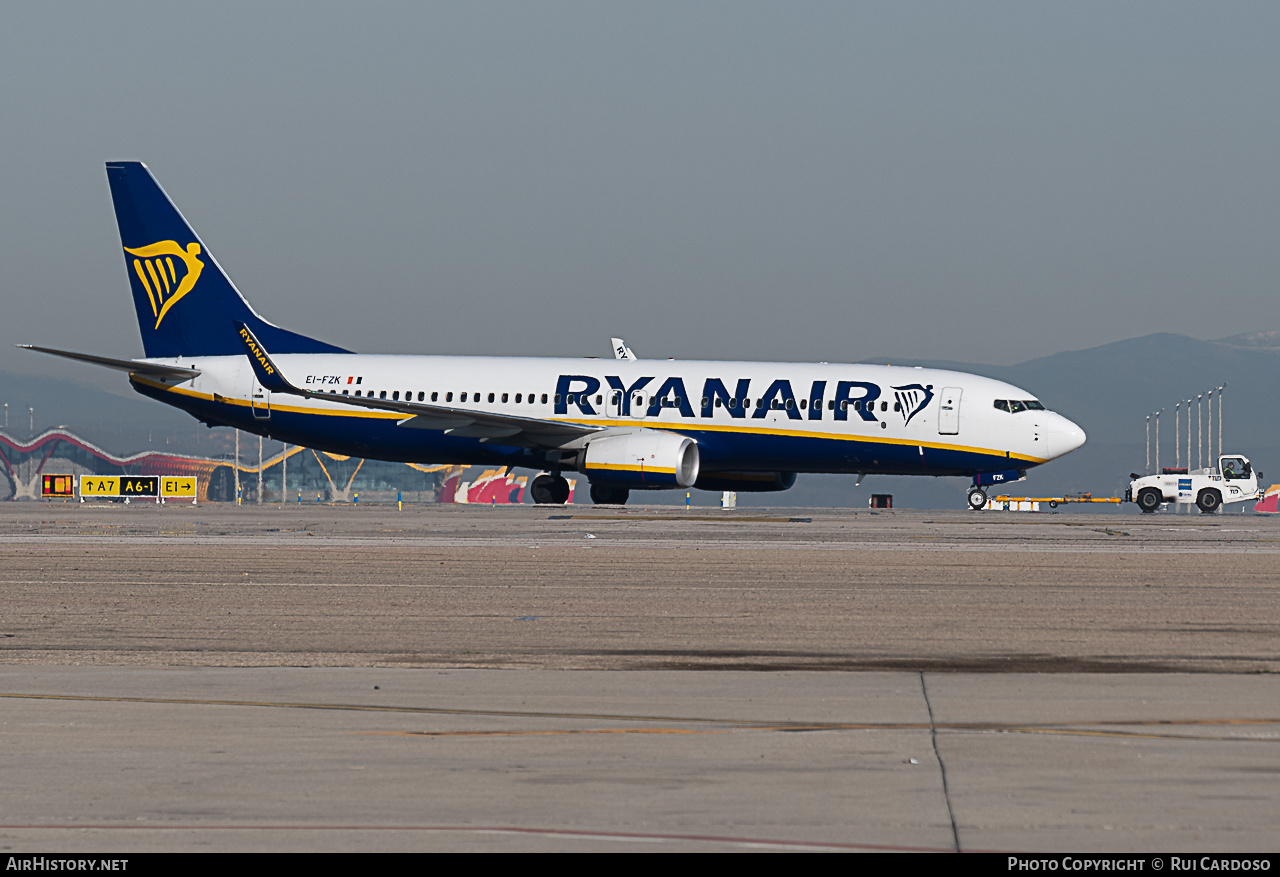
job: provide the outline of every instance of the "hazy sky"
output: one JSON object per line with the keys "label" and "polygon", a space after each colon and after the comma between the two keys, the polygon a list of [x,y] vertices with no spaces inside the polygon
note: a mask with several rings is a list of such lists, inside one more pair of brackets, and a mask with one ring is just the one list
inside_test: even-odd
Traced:
{"label": "hazy sky", "polygon": [[21,341],[131,357],[142,353],[102,163],[126,158],[145,161],[258,311],[272,321],[360,351],[609,356],[608,336],[620,333],[641,356],[837,361],[882,355],[1006,363],[1163,330],[1208,338],[1280,326],[1280,5],[1259,3],[549,3],[5,3],[0,17],[0,293],[5,304],[0,368],[120,383],[120,378],[8,348]]}

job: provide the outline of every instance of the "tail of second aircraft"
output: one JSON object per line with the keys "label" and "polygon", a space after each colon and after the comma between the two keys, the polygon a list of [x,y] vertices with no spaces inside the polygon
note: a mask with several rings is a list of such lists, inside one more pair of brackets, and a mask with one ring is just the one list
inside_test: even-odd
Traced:
{"label": "tail of second aircraft", "polygon": [[237,323],[246,324],[273,353],[319,353],[348,351],[271,325],[254,312],[142,162],[115,162],[106,164],[126,264],[146,356],[152,358],[243,354]]}

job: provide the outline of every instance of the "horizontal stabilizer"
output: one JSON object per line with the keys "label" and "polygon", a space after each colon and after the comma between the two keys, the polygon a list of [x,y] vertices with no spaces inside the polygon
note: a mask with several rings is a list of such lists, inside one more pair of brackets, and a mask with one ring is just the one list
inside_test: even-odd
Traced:
{"label": "horizontal stabilizer", "polygon": [[162,379],[166,378],[188,380],[201,374],[199,370],[143,361],[113,358],[30,345],[15,345],[18,347],[127,372]]}

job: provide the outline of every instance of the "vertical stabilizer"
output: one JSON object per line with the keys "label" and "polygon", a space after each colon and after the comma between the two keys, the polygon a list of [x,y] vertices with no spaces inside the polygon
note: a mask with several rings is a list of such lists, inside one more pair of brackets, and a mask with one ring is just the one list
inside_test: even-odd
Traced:
{"label": "vertical stabilizer", "polygon": [[137,162],[113,162],[106,165],[128,275],[146,357],[153,358],[244,354],[236,322],[248,325],[263,344],[277,354],[342,352],[346,350],[271,325],[252,310],[202,241],[179,212],[144,164]]}

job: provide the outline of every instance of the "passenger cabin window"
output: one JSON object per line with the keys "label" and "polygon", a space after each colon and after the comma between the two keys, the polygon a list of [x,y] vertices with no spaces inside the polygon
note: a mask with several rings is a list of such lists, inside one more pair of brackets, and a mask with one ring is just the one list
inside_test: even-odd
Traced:
{"label": "passenger cabin window", "polygon": [[387,395],[385,390],[379,392],[379,399],[385,400]]}
{"label": "passenger cabin window", "polygon": [[400,395],[399,391],[393,391],[392,398],[393,401],[398,401],[399,399],[399,395]]}
{"label": "passenger cabin window", "polygon": [[446,401],[448,402],[452,402],[453,400],[453,392],[447,392],[446,395]]}
{"label": "passenger cabin window", "polygon": [[495,394],[493,393],[489,393],[488,396],[488,402],[493,403],[495,400]]}

